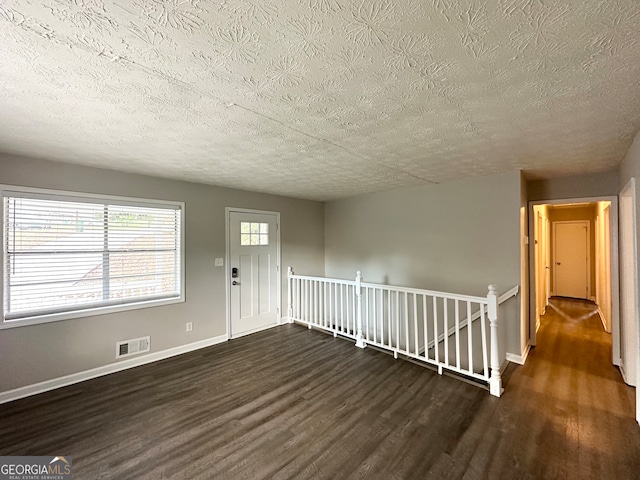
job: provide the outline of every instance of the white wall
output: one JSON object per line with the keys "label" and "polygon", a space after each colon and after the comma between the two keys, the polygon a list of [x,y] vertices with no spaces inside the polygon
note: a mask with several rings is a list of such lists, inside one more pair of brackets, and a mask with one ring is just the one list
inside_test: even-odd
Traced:
{"label": "white wall", "polygon": [[[361,270],[365,281],[485,296],[490,283],[496,283],[501,293],[520,283],[520,228],[521,180],[519,171],[512,173],[472,178],[454,182],[370,194],[329,202],[325,205],[325,269],[327,277],[354,278],[357,270]],[[501,310],[501,333],[506,341],[507,352],[520,355],[521,351],[520,298],[508,300]],[[296,273],[308,273],[298,269]]]}
{"label": "white wall", "polygon": [[[225,206],[281,211],[281,229],[283,276],[286,280],[286,266],[292,265],[298,270],[315,275],[324,275],[324,207],[322,203],[130,174],[0,154],[0,183],[6,184],[135,197],[186,201],[185,217],[186,227],[186,302],[172,305],[15,328],[0,331],[0,392],[110,364],[115,362],[115,346],[117,341],[151,335],[152,353],[226,334],[225,268],[214,267],[214,257],[225,257]],[[185,333],[186,321],[193,322],[194,332]],[[285,280],[282,290],[285,310],[287,290]]]}

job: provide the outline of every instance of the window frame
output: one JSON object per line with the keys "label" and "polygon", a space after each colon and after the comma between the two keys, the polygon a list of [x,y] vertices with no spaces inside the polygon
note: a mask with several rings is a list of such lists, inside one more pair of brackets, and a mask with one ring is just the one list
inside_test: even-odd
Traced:
{"label": "window frame", "polygon": [[[2,273],[0,277],[0,307],[1,313],[0,330],[48,323],[66,320],[161,306],[185,302],[186,269],[185,252],[185,202],[88,193],[28,187],[0,184],[0,195],[3,205],[0,214],[2,241]],[[7,238],[4,199],[12,196],[18,196],[48,200],[58,200],[76,202],[100,203],[107,202],[112,205],[155,208],[170,207],[180,211],[180,223],[178,233],[180,271],[179,276],[179,296],[157,299],[149,299],[113,305],[90,305],[85,308],[53,313],[37,314],[16,319],[6,320],[5,315],[5,281],[8,262],[5,242]]]}

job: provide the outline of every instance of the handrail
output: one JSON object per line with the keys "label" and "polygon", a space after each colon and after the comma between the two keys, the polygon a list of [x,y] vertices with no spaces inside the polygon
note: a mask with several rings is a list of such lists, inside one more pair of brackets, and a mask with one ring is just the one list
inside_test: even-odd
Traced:
{"label": "handrail", "polygon": [[366,283],[362,282],[362,288],[375,288],[384,289],[392,291],[397,291],[406,292],[414,294],[434,296],[441,298],[447,298],[456,299],[464,301],[468,301],[479,302],[486,301],[486,297],[482,297],[459,294],[446,292],[429,290],[406,287],[395,286],[391,286],[383,284]]}
{"label": "handrail", "polygon": [[295,278],[304,280],[321,281],[329,281],[333,283],[337,283],[347,285],[355,285],[356,282],[353,280],[335,279],[331,278],[313,276],[297,275],[292,274],[290,278]]}
{"label": "handrail", "polygon": [[[397,291],[435,296],[441,298],[450,298],[465,301],[481,302],[486,300],[486,297],[473,296],[461,294],[408,287],[392,286],[384,284],[368,283],[362,282],[361,285],[364,288],[378,288],[393,291]],[[352,280],[337,279],[314,276],[292,274],[290,278],[295,278],[304,280],[323,281],[329,281],[333,283],[337,283],[347,285],[354,285],[357,283]],[[517,285],[516,288],[516,295],[517,293]]]}
{"label": "handrail", "polygon": [[503,303],[507,300],[512,297],[515,297],[519,292],[519,285],[516,285],[509,290],[498,297],[498,305],[502,304]]}

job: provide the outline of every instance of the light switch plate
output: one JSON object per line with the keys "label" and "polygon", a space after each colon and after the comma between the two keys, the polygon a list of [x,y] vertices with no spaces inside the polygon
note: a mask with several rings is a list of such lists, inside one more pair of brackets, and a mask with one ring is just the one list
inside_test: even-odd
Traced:
{"label": "light switch plate", "polygon": [[215,266],[218,267],[224,266],[224,259],[222,258],[215,258]]}

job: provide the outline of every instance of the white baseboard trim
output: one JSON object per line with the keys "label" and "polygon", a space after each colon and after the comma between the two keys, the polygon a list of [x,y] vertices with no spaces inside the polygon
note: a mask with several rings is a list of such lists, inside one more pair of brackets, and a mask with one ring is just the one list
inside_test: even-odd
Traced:
{"label": "white baseboard trim", "polygon": [[604,329],[606,333],[611,333],[611,331],[608,331],[607,328],[605,321],[605,316],[600,307],[599,306],[597,311],[599,315]]}
{"label": "white baseboard trim", "polygon": [[527,344],[522,354],[520,355],[510,353],[506,353],[506,359],[510,362],[516,363],[520,365],[524,365],[525,363],[531,348],[530,344]]}
{"label": "white baseboard trim", "polygon": [[0,404],[5,403],[77,383],[102,376],[161,360],[228,341],[228,335],[224,335],[218,336],[173,348],[110,364],[84,371],[6,391],[0,393]]}

